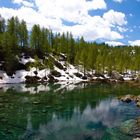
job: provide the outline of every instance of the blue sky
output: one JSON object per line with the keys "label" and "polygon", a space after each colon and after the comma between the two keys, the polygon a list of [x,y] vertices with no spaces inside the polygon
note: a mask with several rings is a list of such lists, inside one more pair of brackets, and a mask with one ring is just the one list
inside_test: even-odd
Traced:
{"label": "blue sky", "polygon": [[20,20],[23,19],[27,22],[28,28],[30,31],[34,23],[35,24],[40,24],[41,27],[46,27],[51,29],[55,32],[65,32],[67,31],[72,32],[75,37],[83,36],[88,41],[106,42],[106,43],[114,45],[128,44],[135,45],[140,45],[140,21],[139,14],[140,4],[140,0],[0,0],[0,13],[4,18],[8,19],[14,16],[18,16]]}

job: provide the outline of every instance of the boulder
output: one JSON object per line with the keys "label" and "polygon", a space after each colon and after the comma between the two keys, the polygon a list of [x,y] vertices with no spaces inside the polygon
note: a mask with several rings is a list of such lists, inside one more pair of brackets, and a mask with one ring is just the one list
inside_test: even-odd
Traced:
{"label": "boulder", "polygon": [[110,77],[113,79],[119,80],[120,81],[124,81],[123,76],[118,73],[117,71],[114,71],[110,73]]}
{"label": "boulder", "polygon": [[134,101],[135,97],[136,96],[131,95],[127,95],[125,96],[119,97],[120,100],[124,102],[129,103],[132,101]]}
{"label": "boulder", "polygon": [[101,82],[102,83],[106,83],[110,81],[106,78],[103,78],[99,77],[95,80]]}
{"label": "boulder", "polygon": [[51,70],[51,75],[55,76],[56,77],[61,77],[61,73],[55,70],[53,70],[52,72]]}
{"label": "boulder", "polygon": [[26,81],[25,82],[29,84],[41,82],[40,81],[41,78],[37,76],[27,76],[25,77]]}
{"label": "boulder", "polygon": [[48,74],[49,81],[47,81],[51,83],[58,82],[58,80],[54,78],[55,77],[50,74],[49,76]]}
{"label": "boulder", "polygon": [[135,80],[136,83],[140,83],[140,77],[139,74]]}
{"label": "boulder", "polygon": [[88,79],[87,76],[82,76],[83,81],[84,80],[87,80]]}
{"label": "boulder", "polygon": [[62,70],[64,70],[65,69],[61,63],[56,60],[54,60],[54,65],[58,68]]}
{"label": "boulder", "polygon": [[75,76],[79,78],[82,78],[83,75],[77,72],[78,73],[74,73]]}
{"label": "boulder", "polygon": [[137,107],[140,107],[140,101],[139,101],[136,103]]}
{"label": "boulder", "polygon": [[140,102],[140,95],[138,95],[135,100],[136,102]]}
{"label": "boulder", "polygon": [[96,77],[100,77],[105,78],[104,74],[97,72],[99,73],[95,73],[94,76]]}

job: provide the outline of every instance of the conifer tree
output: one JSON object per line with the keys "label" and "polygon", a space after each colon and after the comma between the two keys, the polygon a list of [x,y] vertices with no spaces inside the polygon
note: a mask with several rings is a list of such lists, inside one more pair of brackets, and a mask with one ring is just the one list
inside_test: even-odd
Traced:
{"label": "conifer tree", "polygon": [[22,48],[23,47],[27,48],[28,46],[28,32],[26,23],[23,19],[19,25],[19,44]]}

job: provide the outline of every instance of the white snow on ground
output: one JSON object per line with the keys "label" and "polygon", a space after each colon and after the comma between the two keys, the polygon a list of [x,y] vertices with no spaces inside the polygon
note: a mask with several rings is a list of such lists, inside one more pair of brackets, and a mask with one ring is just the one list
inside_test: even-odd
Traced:
{"label": "white snow on ground", "polygon": [[[62,70],[58,69],[60,68],[55,67],[54,69],[57,71],[61,73],[61,77],[56,77],[57,80],[62,81],[84,81],[82,79],[75,76],[74,73],[77,73],[78,71],[74,66],[70,65],[69,65],[66,71]],[[80,73],[79,71],[79,73],[83,75],[83,73]]]}
{"label": "white snow on ground", "polygon": [[128,81],[132,80],[132,78],[126,77],[122,78],[126,81]]}
{"label": "white snow on ground", "polygon": [[[26,79],[25,77],[28,76],[36,76],[34,72],[37,71],[37,76],[41,78],[48,77],[49,73],[50,75],[50,70],[48,69],[39,70],[34,67],[29,70],[30,71],[22,70],[16,71],[14,75],[11,77],[6,74],[6,72],[2,71],[0,71],[0,84],[15,83],[24,83]],[[60,77],[53,77],[56,79],[60,82],[65,82],[64,86],[60,87],[60,89],[64,89],[66,85],[69,88],[74,88],[69,85],[71,85],[70,83],[76,83],[82,81],[86,81],[90,79],[84,80],[74,75],[76,74],[73,73],[78,73],[84,76],[83,72],[81,71],[83,70],[82,66],[79,66],[79,69],[76,67],[70,64],[67,64],[67,67],[65,66],[65,61],[58,61],[55,57],[51,56],[52,57],[57,61],[63,65],[65,67],[63,68],[67,68],[66,70],[62,70],[55,66],[54,65],[54,70],[55,70],[62,74],[61,75]],[[34,59],[30,57],[26,58],[23,55],[21,59],[20,58],[20,63],[25,64],[29,62],[35,62],[35,60]],[[134,72],[128,71],[127,70],[127,74],[123,75],[124,80],[132,80],[132,76]],[[96,80],[97,79],[105,79],[102,77],[97,77],[93,76],[92,79]],[[96,71],[88,71],[88,73],[92,75]],[[104,74],[105,78],[111,78],[106,74]],[[68,81],[69,83],[67,83]],[[34,90],[33,88],[32,90]],[[138,72],[137,73],[138,75]]]}
{"label": "white snow on ground", "polygon": [[[36,75],[41,78],[42,78],[49,75],[50,74],[50,70],[48,69],[39,70],[34,67],[29,70],[31,71],[22,70],[16,71],[16,73],[11,77],[6,74],[6,72],[2,71],[0,71],[0,84],[9,83],[24,83],[26,79],[24,78],[27,76],[35,76],[34,72],[37,71],[38,74]],[[56,77],[54,78],[60,81],[72,81],[74,82],[79,81],[83,81],[82,79],[75,76],[74,73],[77,73],[78,71],[74,66],[70,65],[69,65],[67,70],[66,71],[62,70],[61,70],[55,66],[54,69],[59,72],[61,73],[61,77]],[[27,61],[22,61],[23,64],[24,62],[24,64],[30,61],[25,60]],[[83,75],[83,73],[79,72],[79,73]],[[32,62],[34,61],[31,58]]]}

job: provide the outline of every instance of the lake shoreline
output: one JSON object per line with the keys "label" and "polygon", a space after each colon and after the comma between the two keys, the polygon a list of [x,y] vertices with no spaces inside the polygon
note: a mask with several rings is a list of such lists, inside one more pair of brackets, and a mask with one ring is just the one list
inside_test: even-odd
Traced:
{"label": "lake shoreline", "polygon": [[135,87],[140,88],[140,83],[135,80],[126,80],[120,81],[122,80],[108,79],[94,79],[82,80],[83,79],[79,80],[75,81],[77,80],[62,80],[58,81],[60,80],[46,81],[42,81],[28,82],[30,83],[26,82],[12,83],[0,83],[1,87],[3,85],[11,85],[24,84],[28,85],[37,84],[41,85],[52,84],[66,84],[64,85],[68,84],[71,84],[76,85],[82,83],[93,83],[108,84],[112,84],[110,85],[114,84],[112,85],[119,84],[127,84],[131,87]]}

